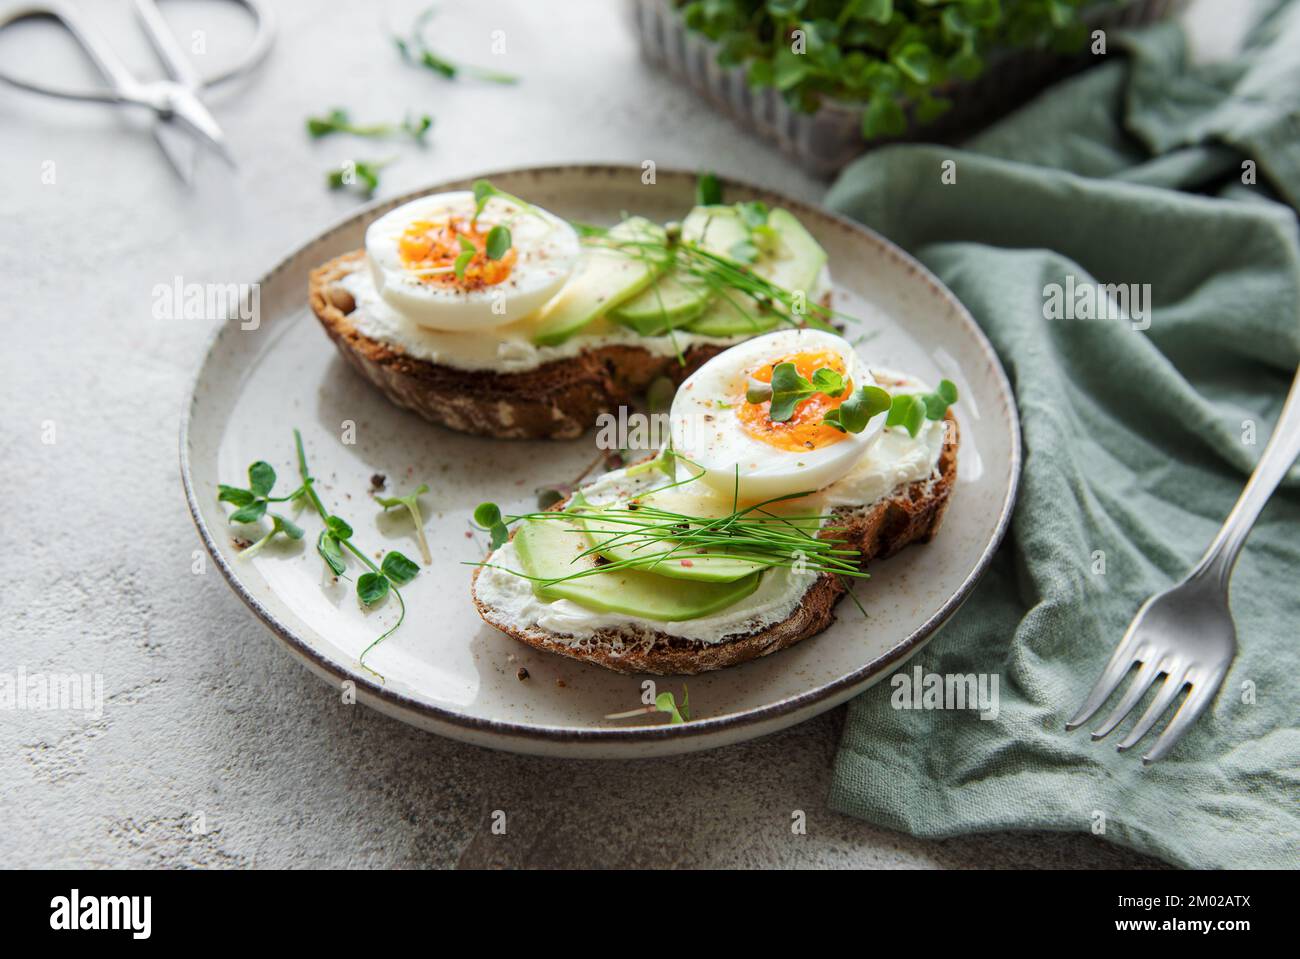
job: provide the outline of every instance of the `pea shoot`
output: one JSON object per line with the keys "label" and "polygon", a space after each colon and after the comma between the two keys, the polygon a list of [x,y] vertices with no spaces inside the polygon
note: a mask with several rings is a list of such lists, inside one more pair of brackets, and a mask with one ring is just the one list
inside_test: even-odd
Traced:
{"label": "pea shoot", "polygon": [[[396,550],[386,551],[378,566],[353,543],[354,530],[346,520],[328,511],[314,488],[314,478],[310,475],[300,432],[293,429],[300,484],[289,496],[275,497],[271,495],[276,479],[275,470],[265,461],[258,460],[248,468],[249,488],[219,485],[218,500],[238,507],[228,518],[231,523],[255,523],[268,513],[268,504],[286,502],[311,506],[324,523],[317,539],[316,550],[334,576],[346,578],[349,553],[367,569],[357,578],[356,591],[360,603],[367,608],[380,604],[391,591],[398,601],[400,612],[397,622],[365,648],[358,659],[364,669],[366,655],[401,626],[406,616],[406,605],[398,587],[408,584],[420,572],[420,566]],[[251,555],[280,533],[296,541],[304,538],[304,530],[286,517],[271,512],[272,530],[242,552],[241,556]],[[428,487],[422,486],[409,496],[392,498],[393,505],[407,506],[416,522],[422,547],[428,560],[416,499]]]}
{"label": "pea shoot", "polygon": [[430,6],[420,13],[412,25],[408,37],[394,36],[393,42],[405,62],[419,66],[450,80],[467,77],[493,83],[511,85],[517,83],[519,78],[514,75],[490,69],[455,62],[433,51],[425,38],[425,28],[437,11],[437,6]]}
{"label": "pea shoot", "polygon": [[[268,512],[268,504],[294,501],[300,498],[303,492],[301,487],[286,497],[272,497],[271,493],[276,481],[275,471],[267,462],[258,460],[248,467],[249,486],[245,488],[219,484],[218,501],[231,503],[237,508],[229,517],[230,524],[251,524],[259,522]],[[240,553],[241,558],[249,558],[258,552],[276,536],[282,534],[292,540],[300,540],[304,534],[303,530],[285,516],[270,512],[272,526],[270,530]]]}
{"label": "pea shoot", "polygon": [[369,196],[378,188],[381,170],[392,162],[393,157],[380,160],[354,160],[343,164],[340,168],[330,172],[327,177],[327,183],[331,189],[341,189],[355,185],[363,195]]}
{"label": "pea shoot", "polygon": [[664,713],[668,715],[670,725],[683,724],[690,721],[689,692],[687,687],[684,683],[682,703],[678,706],[674,694],[670,691],[659,693],[655,698],[654,703],[636,709],[618,713],[608,714],[603,718],[610,719],[621,719],[656,713]]}
{"label": "pea shoot", "polygon": [[407,135],[422,145],[433,124],[433,118],[427,114],[414,117],[408,114],[400,124],[387,123],[361,124],[353,122],[348,112],[341,108],[334,108],[324,115],[308,117],[306,127],[310,136],[317,139],[337,133],[343,133],[366,138],[383,138],[399,134]]}
{"label": "pea shoot", "polygon": [[419,496],[429,492],[428,484],[422,484],[409,494],[390,497],[375,496],[376,500],[386,511],[391,508],[404,507],[408,512],[414,525],[417,540],[423,561],[427,565],[431,564],[432,560],[428,544],[423,529],[423,520],[418,501]]}

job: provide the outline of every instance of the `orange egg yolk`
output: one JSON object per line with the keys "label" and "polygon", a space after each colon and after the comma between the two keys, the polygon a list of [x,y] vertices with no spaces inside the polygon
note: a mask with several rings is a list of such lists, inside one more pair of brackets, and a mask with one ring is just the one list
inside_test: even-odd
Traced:
{"label": "orange egg yolk", "polygon": [[[509,278],[518,256],[513,246],[498,260],[489,259],[486,254],[487,232],[471,220],[451,219],[441,223],[419,220],[410,223],[399,239],[398,251],[404,266],[411,271],[428,271],[418,276],[423,283],[454,286],[469,290],[496,285]],[[462,252],[461,237],[473,244],[476,251],[467,264],[461,277],[457,277],[454,271],[456,261]]]}
{"label": "orange egg yolk", "polygon": [[[770,400],[755,405],[746,401],[743,389],[734,407],[742,428],[750,436],[775,448],[787,451],[804,451],[822,448],[845,439],[846,434],[822,422],[824,415],[841,404],[850,394],[853,388],[851,381],[846,381],[844,391],[838,398],[816,393],[797,404],[789,421],[773,422],[770,418]],[[817,369],[830,368],[843,375],[846,367],[841,356],[831,351],[808,351],[781,358],[752,371],[749,375],[754,380],[770,384],[776,366],[782,363],[793,363],[798,373],[810,381]]]}

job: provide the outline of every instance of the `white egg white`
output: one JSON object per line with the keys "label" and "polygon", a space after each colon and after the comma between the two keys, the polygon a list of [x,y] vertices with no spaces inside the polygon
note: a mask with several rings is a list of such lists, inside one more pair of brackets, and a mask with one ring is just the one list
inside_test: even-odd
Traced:
{"label": "white egg white", "polygon": [[849,342],[836,335],[812,329],[788,329],[761,336],[734,346],[707,362],[683,383],[676,394],[670,412],[673,448],[683,459],[695,464],[694,473],[701,473],[701,480],[731,498],[737,491],[742,502],[751,503],[780,496],[823,489],[847,474],[863,455],[884,421],[883,415],[875,417],[861,434],[846,433],[841,440],[814,450],[794,451],[779,449],[747,434],[737,416],[738,404],[743,403],[746,384],[753,371],[799,352],[828,350],[842,357],[846,374],[858,388],[868,374]]}
{"label": "white egg white", "polygon": [[452,218],[469,220],[474,214],[475,202],[471,191],[460,191],[429,195],[399,206],[371,224],[366,233],[365,247],[375,284],[384,301],[416,325],[439,331],[466,331],[497,327],[521,320],[551,299],[571,276],[581,251],[577,235],[569,224],[544,210],[526,211],[499,197],[490,198],[476,222],[483,231],[501,223],[509,227],[517,259],[508,278],[499,284],[468,290],[449,284],[426,282],[404,265],[399,250],[399,241],[411,222],[423,220],[441,224]]}

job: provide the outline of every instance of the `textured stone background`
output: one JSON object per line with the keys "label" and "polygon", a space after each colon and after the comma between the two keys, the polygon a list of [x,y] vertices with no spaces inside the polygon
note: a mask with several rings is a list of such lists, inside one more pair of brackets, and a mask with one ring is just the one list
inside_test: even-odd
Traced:
{"label": "textured stone background", "polygon": [[[448,82],[398,63],[383,23],[406,24],[422,3],[309,2],[279,2],[280,35],[271,59],[253,80],[209,98],[241,164],[233,176],[207,157],[195,190],[178,184],[137,116],[0,90],[0,245],[4,261],[1,449],[5,497],[0,573],[5,622],[0,671],[102,673],[107,707],[99,719],[68,712],[6,711],[0,724],[0,861],[9,866],[1006,866],[1139,866],[1153,863],[1085,836],[997,835],[924,842],[830,813],[823,805],[839,720],[838,711],[766,740],[685,758],[641,763],[561,763],[488,752],[426,735],[360,707],[341,707],[336,693],[291,661],[214,572],[192,573],[197,539],[182,498],[176,456],[178,418],[212,322],[152,319],[156,283],[246,281],[360,201],[323,188],[324,172],[345,159],[396,154],[379,195],[500,167],[567,161],[656,162],[690,169],[706,165],[813,200],[823,189],[640,62],[619,4],[608,0],[451,4],[437,23],[444,48],[486,62],[489,30],[507,29],[508,68],[526,78],[517,88]],[[306,138],[303,117],[342,104],[362,119],[396,117],[408,108],[437,115],[429,148]],[[63,79],[93,76],[53,30],[37,25],[0,41],[7,68]],[[140,73],[157,68],[125,0],[79,4]],[[1223,45],[1234,3],[1210,2],[1193,11],[1204,35]],[[207,63],[238,47],[225,15],[208,36]],[[220,12],[180,6],[172,11],[182,35]],[[789,835],[792,809],[808,812],[808,836]],[[510,815],[507,837],[487,830],[494,808]]]}

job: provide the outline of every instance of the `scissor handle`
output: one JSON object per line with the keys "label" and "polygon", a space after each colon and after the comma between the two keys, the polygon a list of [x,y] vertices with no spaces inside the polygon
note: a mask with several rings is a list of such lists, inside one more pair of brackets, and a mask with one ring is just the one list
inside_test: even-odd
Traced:
{"label": "scissor handle", "polygon": [[275,34],[275,22],[272,12],[263,0],[229,0],[245,8],[254,23],[255,34],[252,42],[240,60],[226,69],[209,76],[200,76],[182,51],[173,34],[163,19],[154,0],[136,0],[136,9],[144,24],[157,53],[174,79],[196,91],[223,83],[247,72],[260,63],[270,49]]}
{"label": "scissor handle", "polygon": [[[72,35],[108,82],[108,88],[78,89],[49,86],[12,75],[0,66],[0,81],[31,92],[74,100],[116,103],[155,103],[145,92],[147,85],[138,81],[97,32],[84,21],[76,9],[62,0],[49,0],[45,3],[19,6],[0,15],[0,31],[22,20],[46,18],[55,20]],[[256,32],[252,43],[239,62],[211,76],[201,77],[184,54],[153,0],[136,0],[136,8],[151,42],[171,77],[182,85],[194,91],[228,81],[256,66],[268,53],[274,34],[274,18],[262,0],[231,0],[246,8],[255,21]]]}
{"label": "scissor handle", "polygon": [[130,101],[140,84],[103,39],[80,15],[71,5],[58,0],[52,0],[48,3],[25,5],[10,10],[0,17],[0,32],[14,23],[24,20],[43,18],[53,19],[69,32],[109,83],[109,87],[87,90],[50,87],[10,75],[0,67],[0,80],[29,91],[67,99],[117,103]]}

